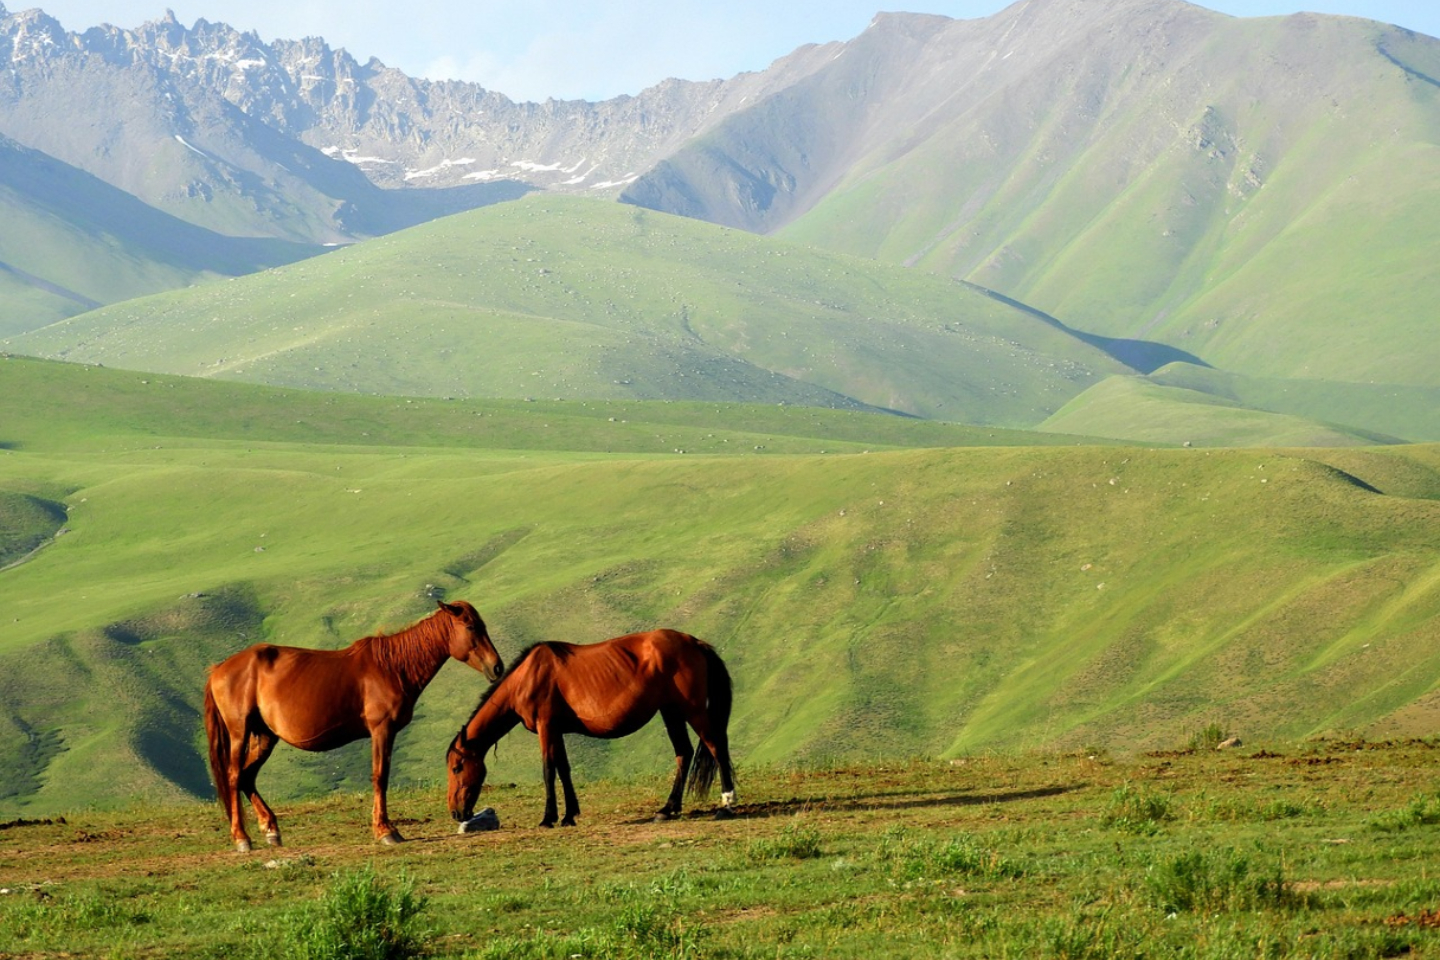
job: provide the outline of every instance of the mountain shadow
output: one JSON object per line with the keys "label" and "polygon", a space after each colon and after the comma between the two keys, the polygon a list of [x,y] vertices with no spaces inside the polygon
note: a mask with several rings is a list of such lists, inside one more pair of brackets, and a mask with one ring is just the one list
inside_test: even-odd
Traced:
{"label": "mountain shadow", "polygon": [[960,281],[964,286],[997,301],[1024,312],[1098,349],[1140,373],[1147,375],[1171,363],[1182,362],[1210,369],[1210,364],[1191,353],[1163,343],[1129,338],[1116,338],[1086,333],[1070,327],[1058,319],[1040,310],[998,292],[968,281]]}

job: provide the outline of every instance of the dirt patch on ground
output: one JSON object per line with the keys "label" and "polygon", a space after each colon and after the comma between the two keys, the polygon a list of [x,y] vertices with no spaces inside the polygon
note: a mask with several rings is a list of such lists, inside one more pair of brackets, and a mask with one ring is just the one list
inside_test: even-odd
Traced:
{"label": "dirt patch on ground", "polygon": [[1423,928],[1440,930],[1440,907],[1433,911],[1423,909],[1414,917],[1401,913],[1386,919],[1385,925],[1391,927],[1398,927],[1415,926]]}
{"label": "dirt patch on ground", "polygon": [[1304,881],[1293,883],[1293,888],[1296,892],[1305,893],[1315,892],[1323,890],[1334,890],[1352,888],[1380,888],[1393,886],[1395,881],[1375,879],[1358,880]]}
{"label": "dirt patch on ground", "polygon": [[28,819],[22,818],[4,822],[0,822],[0,831],[16,828],[39,826],[63,825],[67,822],[63,816],[58,818]]}

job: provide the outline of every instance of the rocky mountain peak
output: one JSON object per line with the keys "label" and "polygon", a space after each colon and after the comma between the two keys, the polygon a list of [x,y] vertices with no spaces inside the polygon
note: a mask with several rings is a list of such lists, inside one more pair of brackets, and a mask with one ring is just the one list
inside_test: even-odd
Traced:
{"label": "rocky mountain peak", "polygon": [[32,62],[45,59],[63,50],[68,45],[68,36],[59,22],[37,8],[25,10],[11,14],[0,6],[0,55],[13,62]]}
{"label": "rocky mountain peak", "polygon": [[[355,230],[355,182],[365,180],[383,188],[448,188],[442,207],[465,209],[502,192],[543,189],[610,198],[677,147],[824,65],[825,58],[800,51],[765,72],[701,83],[670,79],[638,94],[598,103],[571,100],[521,104],[471,82],[419,80],[372,57],[363,63],[319,38],[265,42],[257,34],[201,19],[187,28],[172,11],[132,29],[98,25],[76,35],[39,10],[0,16],[0,131],[180,216],[213,229],[269,234],[283,219],[287,236],[330,242]],[[305,226],[280,198],[297,175],[316,191],[319,225]],[[273,213],[255,199],[257,189],[277,198]],[[264,222],[235,222],[258,213]],[[79,122],[55,124],[63,115]]]}

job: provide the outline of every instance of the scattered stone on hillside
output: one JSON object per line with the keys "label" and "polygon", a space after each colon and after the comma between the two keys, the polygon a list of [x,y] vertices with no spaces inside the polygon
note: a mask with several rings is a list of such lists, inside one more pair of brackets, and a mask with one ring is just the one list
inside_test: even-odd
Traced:
{"label": "scattered stone on hillside", "polygon": [[309,867],[315,865],[314,857],[308,854],[302,854],[294,857],[272,859],[264,863],[263,868],[271,870],[282,870],[294,867]]}
{"label": "scattered stone on hillside", "polygon": [[462,834],[477,832],[498,830],[500,826],[498,816],[493,808],[486,807],[467,820],[461,823],[456,832]]}
{"label": "scattered stone on hillside", "polygon": [[1235,748],[1242,745],[1241,737],[1234,736],[1224,740],[1217,745],[1216,750],[1222,750]]}

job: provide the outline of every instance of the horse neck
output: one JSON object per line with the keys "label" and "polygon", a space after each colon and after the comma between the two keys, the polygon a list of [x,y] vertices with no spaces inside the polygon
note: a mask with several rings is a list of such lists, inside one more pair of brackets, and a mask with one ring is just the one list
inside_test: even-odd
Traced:
{"label": "horse neck", "polygon": [[521,719],[513,706],[507,684],[502,680],[486,694],[480,705],[465,726],[463,733],[466,740],[477,744],[482,752],[486,751],[519,723]]}
{"label": "horse neck", "polygon": [[450,655],[448,632],[435,622],[434,615],[396,634],[370,638],[371,652],[376,661],[395,675],[404,687],[418,692],[430,682]]}

